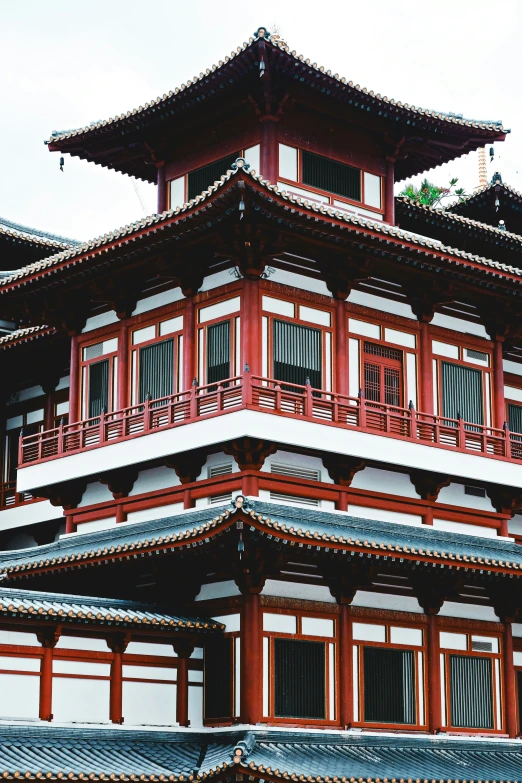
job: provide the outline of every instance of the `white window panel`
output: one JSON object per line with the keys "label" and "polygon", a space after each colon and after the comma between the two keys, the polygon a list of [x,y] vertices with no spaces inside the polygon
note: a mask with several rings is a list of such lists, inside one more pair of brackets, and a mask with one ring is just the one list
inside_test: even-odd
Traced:
{"label": "white window panel", "polygon": [[519,652],[515,651],[513,655],[513,661],[514,665],[518,667],[522,667],[522,652]]}
{"label": "white window panel", "polygon": [[150,725],[157,726],[164,725],[171,726],[176,724],[176,684],[168,685],[161,683],[145,682],[145,683],[123,681],[123,697],[122,702],[125,725]]}
{"label": "white window panel", "polygon": [[27,424],[31,424],[36,423],[43,421],[44,417],[44,409],[39,409],[37,410],[31,411],[26,414],[26,418]]}
{"label": "white window panel", "polygon": [[64,401],[66,402],[57,403],[55,408],[56,414],[57,416],[61,416],[66,415],[69,413],[69,401]]}
{"label": "white window panel", "polygon": [[475,364],[488,367],[489,365],[489,354],[484,352],[473,349],[466,348],[464,351],[464,355],[463,357],[465,361]]}
{"label": "white window panel", "polygon": [[59,639],[56,645],[56,649],[69,649],[94,651],[109,652],[106,640],[98,638],[89,638],[68,636],[62,635]]}
{"label": "white window panel", "polygon": [[434,355],[444,356],[445,357],[459,360],[459,348],[458,346],[434,340],[433,339],[432,344],[432,351]]}
{"label": "white window panel", "polygon": [[183,315],[179,315],[181,316],[174,317],[161,322],[160,321],[159,328],[159,332],[160,336],[171,334],[175,332],[181,331],[183,328]]}
{"label": "white window panel", "polygon": [[38,720],[39,712],[39,701],[40,681],[39,677],[23,675],[4,674],[0,674],[0,690],[2,697],[0,700],[0,717],[5,718],[28,719]]}
{"label": "white window panel", "polygon": [[299,319],[327,327],[331,327],[331,315],[329,312],[301,305],[299,307]]}
{"label": "white window panel", "polygon": [[495,659],[494,663],[495,683],[496,698],[495,699],[496,724],[496,728],[499,729],[502,727],[502,720],[501,699],[500,695],[502,691],[501,690],[500,667],[500,663],[499,659]]}
{"label": "white window panel", "polygon": [[27,658],[11,656],[0,656],[0,669],[17,671],[38,672],[40,671],[40,658]]}
{"label": "white window panel", "polygon": [[399,644],[417,646],[422,646],[423,642],[423,633],[422,629],[399,627],[392,627],[390,629],[390,640],[392,644]]}
{"label": "white window panel", "polygon": [[380,339],[381,335],[381,329],[379,325],[356,319],[349,318],[349,331],[352,333],[357,334],[375,339]]}
{"label": "white window panel", "polygon": [[225,627],[225,632],[232,633],[240,631],[240,615],[239,613],[233,614],[221,616],[215,616],[211,618],[215,621],[224,625]]}
{"label": "white window panel", "polygon": [[110,339],[103,342],[103,355],[115,352],[118,350],[118,338],[116,337]]}
{"label": "white window panel", "polygon": [[359,721],[359,680],[358,657],[359,650],[358,646],[354,646],[353,649],[352,667],[353,687],[353,716],[355,721]]}
{"label": "white window panel", "polygon": [[183,206],[185,199],[185,176],[182,176],[170,181],[170,208],[172,209]]}
{"label": "white window panel", "polygon": [[27,646],[33,646],[40,647],[36,634],[25,632],[0,630],[0,644],[18,645]]}
{"label": "white window panel", "polygon": [[356,640],[372,641],[377,642],[386,642],[386,627],[383,625],[364,623],[360,623],[354,622],[352,627],[353,639]]}
{"label": "white window panel", "polygon": [[335,681],[336,677],[335,664],[335,645],[331,643],[328,644],[329,666],[329,719],[333,721],[335,718]]}
{"label": "white window panel", "polygon": [[332,334],[329,332],[325,332],[325,372],[324,387],[326,391],[331,391],[332,387]]}
{"label": "white window panel", "polygon": [[363,172],[364,182],[364,200],[367,205],[380,209],[381,207],[381,177],[367,172]]}
{"label": "white window panel", "polygon": [[171,644],[165,644],[146,642],[142,642],[130,641],[125,652],[128,654],[132,654],[169,657],[177,657]]}
{"label": "white window panel", "polygon": [[132,679],[177,681],[177,668],[160,667],[133,665],[124,665],[122,668],[124,678]]}
{"label": "white window panel", "polygon": [[195,686],[189,686],[188,691],[188,716],[191,728],[203,728],[203,688]]}
{"label": "white window panel", "polygon": [[23,426],[23,415],[12,417],[7,419],[6,424],[6,429],[7,431],[19,428]]}
{"label": "white window panel", "polygon": [[418,689],[417,687],[419,698],[419,723],[423,724],[425,720],[424,709],[424,689],[423,666],[423,655],[421,651],[417,656],[418,676]]}
{"label": "white window panel", "polygon": [[260,174],[260,145],[258,144],[246,149],[244,155],[246,161],[254,171],[258,174]]}
{"label": "white window panel", "polygon": [[203,683],[203,671],[197,670],[189,669],[188,674],[188,679],[189,683]]}
{"label": "white window panel", "polygon": [[279,176],[290,180],[297,181],[298,177],[298,149],[279,143]]}
{"label": "white window panel", "polygon": [[239,717],[241,708],[240,703],[241,670],[241,653],[240,638],[236,637],[234,641],[234,661],[235,665],[234,678],[234,707],[235,717]]}
{"label": "white window panel", "polygon": [[219,317],[225,316],[237,312],[240,308],[240,297],[234,297],[218,303],[204,307],[199,310],[199,323],[205,323]]}
{"label": "white window panel", "polygon": [[263,377],[267,377],[268,373],[268,319],[265,315],[262,318],[262,373]]}
{"label": "white window panel", "polygon": [[297,634],[297,618],[294,616],[284,614],[266,613],[263,613],[263,631],[273,632],[293,634]]}
{"label": "white window panel", "polygon": [[467,639],[467,635],[465,634],[446,632],[440,631],[440,648],[459,650],[468,650]]}
{"label": "white window panel", "polygon": [[309,617],[302,617],[301,624],[302,635],[316,636],[332,638],[335,634],[335,625],[334,620],[325,618]]}
{"label": "white window panel", "polygon": [[407,396],[406,405],[411,401],[417,410],[417,358],[415,354],[407,353],[406,356],[407,384]]}
{"label": "white window panel", "polygon": [[438,416],[438,364],[436,359],[433,359],[432,362],[433,386],[433,400],[434,414]]}
{"label": "white window panel", "polygon": [[513,400],[518,402],[522,402],[522,389],[517,388],[515,387],[505,386],[504,389],[505,398],[509,400]]}
{"label": "white window panel", "polygon": [[441,653],[440,656],[440,681],[441,689],[440,693],[441,701],[441,720],[442,726],[446,726],[446,700],[445,667],[445,655]]}
{"label": "white window panel", "polygon": [[265,717],[269,716],[269,700],[270,690],[269,663],[270,665],[269,656],[269,639],[266,637],[263,638],[263,716]]}
{"label": "white window panel", "polygon": [[103,723],[109,721],[109,704],[110,682],[106,680],[53,677],[53,717],[56,722],[80,722]]}
{"label": "white window panel", "polygon": [[110,677],[110,664],[89,662],[74,660],[67,660],[53,659],[53,674],[67,674],[90,675],[101,677]]}
{"label": "white window panel", "polygon": [[357,397],[360,389],[359,349],[359,340],[351,338],[349,340],[349,395],[352,397]]}
{"label": "white window panel", "polygon": [[291,318],[295,317],[295,305],[290,302],[267,296],[262,296],[262,310]]}
{"label": "white window panel", "polygon": [[384,332],[384,337],[385,341],[413,349],[416,349],[416,336],[413,334],[389,328],[385,327]]}
{"label": "white window panel", "polygon": [[149,326],[133,331],[132,341],[133,345],[137,345],[150,340],[154,339],[156,335],[156,329],[155,325],[149,325]]}
{"label": "white window panel", "polygon": [[499,642],[498,638],[489,636],[472,635],[471,640],[471,649],[475,651],[479,651],[495,653],[499,653]]}

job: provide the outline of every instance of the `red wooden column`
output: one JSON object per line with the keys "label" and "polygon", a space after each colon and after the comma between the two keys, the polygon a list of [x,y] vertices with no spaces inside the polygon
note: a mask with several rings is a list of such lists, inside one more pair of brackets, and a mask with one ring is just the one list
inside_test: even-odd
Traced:
{"label": "red wooden column", "polygon": [[262,350],[261,331],[261,310],[259,278],[252,278],[244,277],[243,282],[243,293],[241,313],[241,354],[242,360],[239,374],[243,374],[245,365],[249,364],[251,375],[261,375],[261,354]]}
{"label": "red wooden column", "polygon": [[497,335],[492,336],[493,341],[493,395],[492,422],[494,427],[501,429],[506,421],[506,414],[504,390],[503,348],[503,339]]}
{"label": "red wooden column", "polygon": [[419,346],[419,374],[418,403],[418,410],[423,413],[433,414],[434,410],[433,387],[433,366],[432,343],[429,327],[429,321],[419,319],[420,323]]}
{"label": "red wooden column", "polygon": [[176,698],[176,721],[181,726],[188,727],[190,724],[188,713],[188,661],[194,650],[194,642],[185,639],[175,640],[173,647],[178,659]]}
{"label": "red wooden column", "polygon": [[384,197],[385,201],[384,205],[385,211],[384,216],[384,220],[391,225],[395,224],[394,186],[394,161],[387,159],[386,168],[385,190]]}
{"label": "red wooden column", "polygon": [[157,212],[160,214],[167,210],[168,197],[167,192],[168,184],[165,180],[165,165],[163,164],[158,166],[157,171]]}
{"label": "red wooden column", "polygon": [[348,603],[341,603],[340,608],[340,669],[339,673],[340,691],[340,720],[341,728],[349,728],[353,721],[353,641],[351,607]]}
{"label": "red wooden column", "polygon": [[78,338],[75,334],[71,339],[70,370],[69,406],[69,423],[73,423],[79,421],[80,417],[80,398],[79,353]]}
{"label": "red wooden column", "polygon": [[506,725],[505,729],[510,738],[517,737],[517,723],[516,706],[517,702],[515,676],[515,671],[513,657],[513,643],[512,626],[511,622],[504,622],[503,647],[503,660],[505,691],[505,707]]}
{"label": "red wooden column", "polygon": [[427,695],[428,725],[429,733],[437,733],[441,727],[442,720],[441,715],[441,693],[440,670],[440,656],[439,631],[435,613],[428,615],[427,640],[427,669],[428,691]]}
{"label": "red wooden column", "polygon": [[47,721],[53,720],[52,709],[52,679],[53,657],[53,651],[60,637],[60,631],[55,628],[45,628],[37,633],[38,640],[43,647],[40,670],[39,719]]}
{"label": "red wooden column", "polygon": [[122,724],[124,720],[122,698],[122,662],[123,654],[129,642],[129,638],[122,634],[115,634],[107,639],[108,648],[113,652],[113,659],[111,663],[110,682],[110,700],[109,717],[112,723]]}
{"label": "red wooden column", "polygon": [[336,344],[334,364],[335,368],[335,384],[334,389],[339,394],[348,395],[349,391],[348,344],[348,330],[346,304],[344,297],[335,299],[335,340]]}
{"label": "red wooden column", "polygon": [[[190,390],[193,380],[196,376],[195,364],[196,360],[196,343],[197,337],[195,319],[195,309],[193,295],[190,294],[185,297],[185,306],[183,328],[183,385],[182,391]],[[199,384],[203,383],[203,379],[199,379]]]}
{"label": "red wooden column", "polygon": [[262,136],[260,148],[260,173],[263,178],[270,181],[272,184],[276,184],[278,179],[279,164],[278,157],[277,122],[277,118],[268,115],[261,118],[262,128]]}
{"label": "red wooden column", "polygon": [[47,391],[45,397],[44,420],[44,430],[48,430],[53,429],[54,425],[54,399],[52,391]]}
{"label": "red wooden column", "polygon": [[262,691],[263,687],[262,664],[262,617],[259,593],[251,590],[243,585],[243,603],[241,613],[240,662],[240,719],[242,723],[256,724],[260,722],[262,715]]}
{"label": "red wooden column", "polygon": [[120,326],[118,338],[118,358],[117,399],[115,403],[118,409],[127,408],[130,404],[129,364],[129,329],[126,323],[122,322]]}

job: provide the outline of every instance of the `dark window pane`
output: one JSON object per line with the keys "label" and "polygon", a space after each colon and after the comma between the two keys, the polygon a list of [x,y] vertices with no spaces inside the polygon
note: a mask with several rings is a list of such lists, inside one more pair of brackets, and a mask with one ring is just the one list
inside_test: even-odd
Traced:
{"label": "dark window pane", "polygon": [[326,719],[325,689],[325,644],[321,642],[298,641],[276,638],[274,641],[275,717]]}
{"label": "dark window pane", "polygon": [[374,402],[381,402],[381,365],[365,362],[364,367],[364,395],[366,400]]}
{"label": "dark window pane", "polygon": [[239,156],[239,152],[236,152],[222,158],[195,170],[188,174],[188,196],[189,200],[194,198],[199,195],[223,175],[224,175]]}
{"label": "dark window pane", "polygon": [[174,341],[170,339],[142,348],[139,353],[139,377],[138,402],[143,402],[149,393],[152,399],[156,400],[173,394],[174,376]]}
{"label": "dark window pane", "polygon": [[296,384],[304,385],[308,377],[312,387],[321,390],[322,382],[322,351],[321,330],[297,325],[284,321],[274,320],[273,333],[274,378]]}
{"label": "dark window pane", "polygon": [[385,723],[412,724],[416,723],[415,693],[414,652],[374,647],[364,647],[364,720],[368,722]]}
{"label": "dark window pane", "polygon": [[109,376],[109,360],[105,360],[88,365],[89,373],[88,418],[98,417],[104,409],[108,411],[109,388],[108,390]]}
{"label": "dark window pane", "polygon": [[510,403],[508,405],[508,421],[509,429],[513,432],[522,433],[522,406],[517,405]]}
{"label": "dark window pane", "polygon": [[398,369],[386,367],[384,369],[384,401],[386,405],[396,406],[400,406],[400,373]]}
{"label": "dark window pane", "polygon": [[450,688],[451,722],[452,727],[494,729],[493,715],[492,659],[460,655],[450,655]]}
{"label": "dark window pane", "polygon": [[231,718],[232,690],[232,668],[231,664],[232,646],[232,639],[219,637],[206,643],[204,655],[204,713],[205,719]]}
{"label": "dark window pane", "polygon": [[518,703],[518,707],[519,727],[522,727],[522,671],[518,670],[516,673],[517,681]]}
{"label": "dark window pane", "polygon": [[483,425],[482,375],[481,371],[447,362],[442,362],[442,400],[443,416],[456,419],[461,415],[464,421]]}
{"label": "dark window pane", "polygon": [[230,377],[230,321],[225,321],[208,327],[207,334],[207,383],[214,383],[226,379]]}
{"label": "dark window pane", "polygon": [[311,153],[302,151],[302,183],[357,201],[361,201],[361,173],[360,169]]}

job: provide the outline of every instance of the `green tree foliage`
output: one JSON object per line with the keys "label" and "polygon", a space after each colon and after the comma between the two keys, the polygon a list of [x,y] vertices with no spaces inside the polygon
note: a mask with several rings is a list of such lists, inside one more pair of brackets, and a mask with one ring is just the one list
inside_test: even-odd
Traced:
{"label": "green tree foliage", "polygon": [[407,183],[399,195],[426,206],[437,207],[442,204],[443,199],[456,198],[459,202],[463,200],[466,195],[463,188],[454,188],[459,180],[455,178],[450,180],[449,187],[441,187],[434,184],[425,179],[423,180],[418,188],[411,183]]}

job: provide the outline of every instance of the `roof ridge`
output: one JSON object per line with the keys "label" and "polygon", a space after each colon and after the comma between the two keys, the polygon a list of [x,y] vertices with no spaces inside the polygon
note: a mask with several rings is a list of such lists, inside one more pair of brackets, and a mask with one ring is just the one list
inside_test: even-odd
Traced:
{"label": "roof ridge", "polygon": [[11,236],[42,245],[67,247],[79,244],[79,240],[68,238],[16,223],[7,219],[0,217],[0,234]]}

